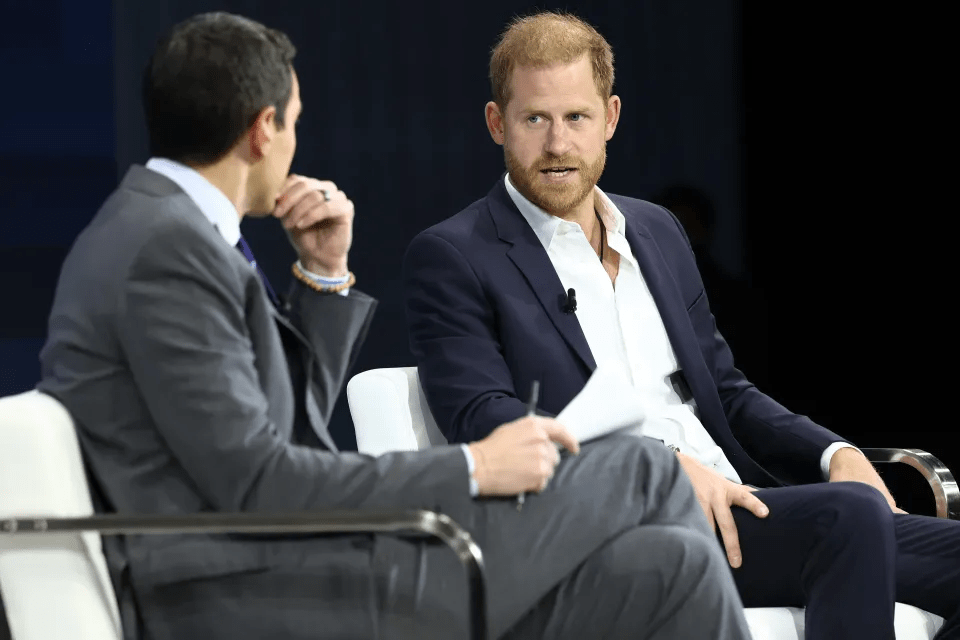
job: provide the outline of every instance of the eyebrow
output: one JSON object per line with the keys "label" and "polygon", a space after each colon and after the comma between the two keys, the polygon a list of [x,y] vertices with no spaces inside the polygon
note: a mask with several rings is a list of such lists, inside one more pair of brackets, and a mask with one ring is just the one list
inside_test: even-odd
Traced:
{"label": "eyebrow", "polygon": [[[581,106],[570,108],[563,111],[565,114],[589,112],[597,110],[595,106],[591,106],[581,105]],[[521,115],[536,114],[545,114],[549,112],[549,110],[544,108],[529,108],[521,110]]]}

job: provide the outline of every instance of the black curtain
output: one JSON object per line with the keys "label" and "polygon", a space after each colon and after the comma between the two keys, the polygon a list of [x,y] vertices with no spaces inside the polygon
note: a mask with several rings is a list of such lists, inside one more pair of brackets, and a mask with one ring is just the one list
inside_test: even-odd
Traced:
{"label": "black curtain", "polygon": [[[667,0],[634,4],[608,0],[565,4],[497,1],[482,3],[299,2],[156,0],[149,3],[115,0],[115,8],[118,171],[148,157],[138,90],[141,70],[158,35],[177,21],[201,11],[222,9],[244,14],[287,32],[299,50],[295,63],[305,107],[293,171],[333,180],[355,201],[357,214],[351,264],[360,289],[380,299],[380,306],[356,369],[413,365],[407,342],[399,268],[406,245],[418,231],[453,214],[486,193],[503,170],[502,150],[491,141],[483,123],[483,108],[490,95],[487,70],[489,51],[509,18],[540,8],[569,9],[597,26],[615,49],[617,77],[615,90],[624,103],[620,126],[608,149],[609,158],[601,186],[612,192],[649,198],[671,183],[693,184],[709,196],[718,215],[711,253],[730,276],[744,276],[741,228],[738,95],[737,91],[738,13],[736,3],[699,1],[682,6]],[[275,221],[244,221],[244,231],[271,280],[286,283],[293,254]],[[356,447],[348,417],[341,406],[332,427],[340,445]]]}
{"label": "black curtain", "polygon": [[[442,3],[150,0],[2,0],[0,63],[5,89],[0,122],[0,291],[7,303],[0,317],[0,396],[32,388],[40,374],[37,361],[59,267],[71,242],[131,163],[147,160],[147,146],[139,95],[141,72],[157,36],[176,22],[198,12],[221,9],[242,13],[286,31],[301,51],[296,62],[306,107],[294,171],[335,180],[357,203],[356,240],[350,259],[361,288],[382,301],[357,369],[410,364],[397,271],[405,247],[415,233],[483,196],[503,169],[500,150],[489,140],[482,121],[488,52],[509,17],[538,8],[568,8],[598,26],[614,47],[623,115],[600,186],[612,192],[653,199],[668,185],[694,186],[712,205],[717,224],[701,258],[715,263],[725,295],[712,301],[747,374],[787,405],[863,445],[924,447],[960,471],[960,452],[953,441],[953,232],[949,231],[955,208],[951,39],[937,10],[870,9],[698,0]],[[276,223],[248,221],[244,230],[273,281],[285,283],[293,255]],[[342,402],[332,428],[340,445],[354,447],[352,427]]]}
{"label": "black curtain", "polygon": [[805,413],[864,447],[917,447],[933,452],[957,473],[960,469],[952,393],[955,317],[953,312],[955,233],[949,231],[956,205],[954,135],[953,65],[939,11],[907,11],[902,8],[806,7],[744,2],[742,10],[742,84],[746,258],[753,280],[765,290],[770,317],[769,355],[773,395],[796,412]]}

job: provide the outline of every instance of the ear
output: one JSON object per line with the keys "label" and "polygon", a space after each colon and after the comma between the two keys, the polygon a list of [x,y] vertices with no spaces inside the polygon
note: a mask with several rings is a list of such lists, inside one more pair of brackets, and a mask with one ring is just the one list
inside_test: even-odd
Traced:
{"label": "ear", "polygon": [[495,102],[491,101],[485,105],[485,118],[488,130],[492,138],[497,144],[502,146],[505,140],[503,114],[498,106]]}
{"label": "ear", "polygon": [[276,120],[276,110],[275,106],[267,106],[259,113],[248,131],[248,148],[252,162],[258,161],[268,154],[273,140],[278,130]]}
{"label": "ear", "polygon": [[608,141],[612,138],[619,120],[621,107],[621,102],[619,96],[613,95],[608,99],[605,117],[605,140]]}

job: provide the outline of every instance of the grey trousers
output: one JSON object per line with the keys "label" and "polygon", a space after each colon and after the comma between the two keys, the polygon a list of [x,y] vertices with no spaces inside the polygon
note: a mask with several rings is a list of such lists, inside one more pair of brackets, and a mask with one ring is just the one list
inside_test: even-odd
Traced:
{"label": "grey trousers", "polygon": [[[529,497],[523,511],[498,509],[491,521],[504,543],[489,547],[491,625],[499,635],[503,623],[507,638],[711,639],[750,638],[741,604],[725,558],[694,495],[693,488],[674,455],[659,442],[641,438],[629,445],[630,436],[613,436],[585,446],[580,455],[564,460],[547,492]],[[514,624],[518,610],[493,595],[507,590],[539,593],[545,583],[545,565],[559,569],[548,578],[560,580]]]}
{"label": "grey trousers", "polygon": [[[584,446],[579,456],[565,456],[547,490],[529,497],[519,513],[513,499],[465,499],[464,512],[451,515],[467,528],[483,550],[487,577],[488,623],[491,637],[515,639],[745,639],[750,637],[730,570],[677,459],[658,442],[633,436],[613,436]],[[284,542],[270,570],[163,586],[139,598],[148,615],[151,638],[305,638],[458,639],[467,637],[467,602],[465,573],[453,553],[443,546],[386,537],[343,539],[336,550],[325,540],[303,538]]]}

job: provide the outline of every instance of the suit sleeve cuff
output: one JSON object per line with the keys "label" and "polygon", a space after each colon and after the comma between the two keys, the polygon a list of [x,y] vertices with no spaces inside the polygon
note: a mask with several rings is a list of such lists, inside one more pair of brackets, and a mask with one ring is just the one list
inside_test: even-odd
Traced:
{"label": "suit sleeve cuff", "polygon": [[[304,265],[298,259],[297,265],[302,273],[318,285],[327,287],[334,286],[346,283],[350,277],[349,275],[340,277],[329,277],[321,276],[305,269]],[[348,288],[338,292],[338,295],[345,296],[349,294],[350,289]]]}
{"label": "suit sleeve cuff", "polygon": [[466,459],[468,469],[470,493],[471,497],[476,497],[479,493],[478,483],[474,477],[475,465],[475,461],[467,444],[461,444],[462,451]]}
{"label": "suit sleeve cuff", "polygon": [[820,462],[823,479],[829,481],[829,475],[830,465],[832,458],[836,452],[844,448],[851,448],[860,451],[857,447],[845,442],[835,442],[826,448],[823,453]]}

